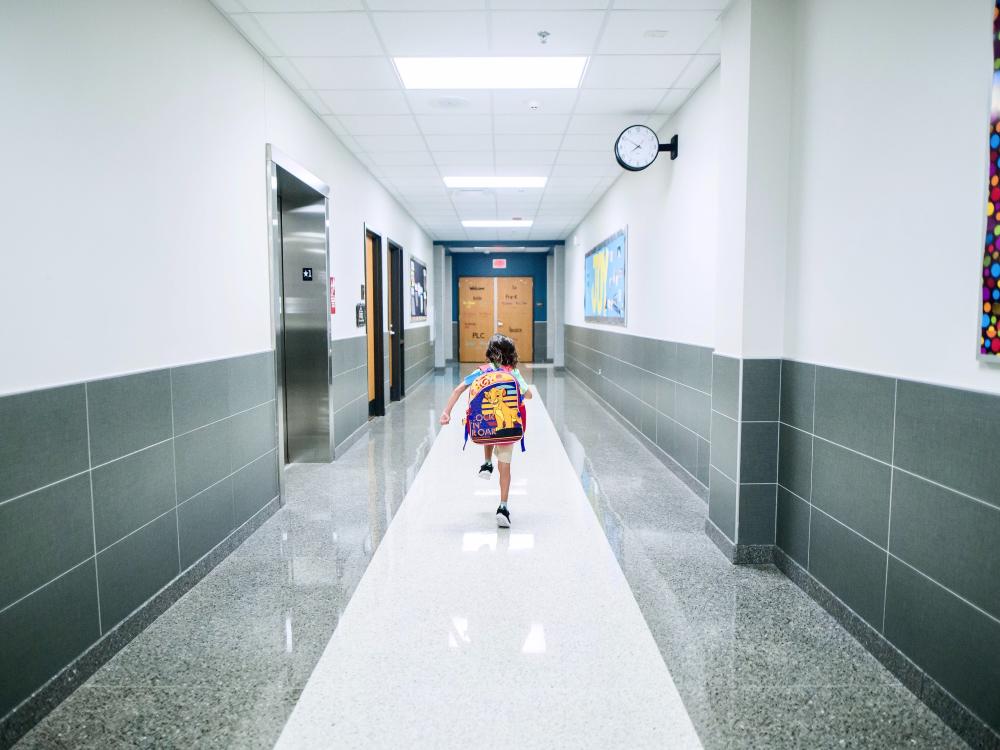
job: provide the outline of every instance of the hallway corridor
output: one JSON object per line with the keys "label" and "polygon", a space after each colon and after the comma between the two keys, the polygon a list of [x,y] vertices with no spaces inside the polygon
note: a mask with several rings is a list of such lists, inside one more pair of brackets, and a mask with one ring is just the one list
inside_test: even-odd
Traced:
{"label": "hallway corridor", "polygon": [[783,747],[959,748],[964,744],[820,608],[773,566],[732,566],[704,534],[706,504],[666,468],[575,379],[551,368],[534,367],[529,377],[542,401],[529,402],[528,453],[515,457],[511,532],[494,529],[495,486],[474,479],[475,449],[461,453],[456,420],[440,434],[436,416],[459,375],[453,366],[419,384],[340,459],[329,465],[294,466],[286,472],[286,504],[239,548],[20,741],[17,748],[312,747],[582,747],[688,747],[723,748]]}

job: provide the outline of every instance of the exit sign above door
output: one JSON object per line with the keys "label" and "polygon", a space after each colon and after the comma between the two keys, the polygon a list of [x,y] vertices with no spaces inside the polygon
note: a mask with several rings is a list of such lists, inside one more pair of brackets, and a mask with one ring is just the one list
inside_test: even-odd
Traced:
{"label": "exit sign above door", "polygon": [[507,269],[507,259],[503,258],[496,258],[492,260],[492,269]]}

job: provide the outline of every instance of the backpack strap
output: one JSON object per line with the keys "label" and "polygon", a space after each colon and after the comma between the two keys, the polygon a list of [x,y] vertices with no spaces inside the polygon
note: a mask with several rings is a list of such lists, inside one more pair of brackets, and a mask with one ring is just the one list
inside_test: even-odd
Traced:
{"label": "backpack strap", "polygon": [[464,427],[464,434],[463,451],[465,450],[470,434],[468,415],[464,421],[465,422]]}

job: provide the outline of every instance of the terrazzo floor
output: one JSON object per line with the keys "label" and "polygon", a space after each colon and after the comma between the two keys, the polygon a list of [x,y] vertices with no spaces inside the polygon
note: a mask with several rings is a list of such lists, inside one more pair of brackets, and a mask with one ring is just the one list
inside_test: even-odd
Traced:
{"label": "terrazzo floor", "polygon": [[[286,505],[230,556],[20,741],[17,748],[269,748],[275,743],[437,433],[436,417],[459,373],[453,368],[418,385],[335,464],[291,467],[287,472]],[[705,748],[958,748],[966,746],[819,607],[772,566],[731,566],[703,533],[706,506],[575,380],[549,368],[535,368],[531,376],[657,645],[701,741]]]}

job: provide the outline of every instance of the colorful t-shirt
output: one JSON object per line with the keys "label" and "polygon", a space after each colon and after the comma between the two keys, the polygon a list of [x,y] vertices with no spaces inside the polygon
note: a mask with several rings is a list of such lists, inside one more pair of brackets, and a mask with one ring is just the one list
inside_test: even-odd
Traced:
{"label": "colorful t-shirt", "polygon": [[[522,394],[528,389],[528,385],[521,374],[518,369],[509,367],[492,365],[495,369],[504,371],[513,375],[516,379],[521,389]],[[484,368],[478,368],[467,376],[463,381],[463,385],[467,386],[471,386],[474,381],[484,372]]]}

